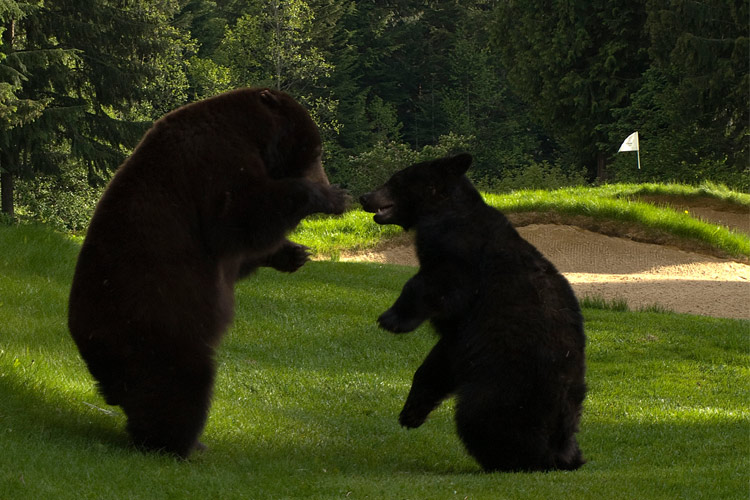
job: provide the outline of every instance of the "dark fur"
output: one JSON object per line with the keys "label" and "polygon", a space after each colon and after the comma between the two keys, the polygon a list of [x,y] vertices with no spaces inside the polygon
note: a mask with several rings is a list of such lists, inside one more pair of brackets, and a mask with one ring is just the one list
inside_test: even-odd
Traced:
{"label": "dark fur", "polygon": [[127,428],[135,444],[143,449],[162,450],[186,458],[196,446],[208,414],[215,372],[214,352],[233,315],[235,282],[261,265],[292,273],[309,259],[305,248],[284,239],[303,217],[316,212],[342,213],[345,199],[342,191],[330,186],[320,164],[321,142],[319,131],[304,108],[284,93],[265,89],[241,89],[179,108],[157,121],[116,173],[98,205],[79,256],[69,300],[69,328],[81,354],[107,402],[122,407],[128,418]]}
{"label": "dark fur", "polygon": [[576,439],[585,391],[584,331],[579,305],[568,282],[532,245],[523,239],[500,212],[484,203],[480,195],[464,175],[472,160],[467,154],[413,165],[395,174],[384,186],[360,198],[365,210],[376,213],[375,220],[381,224],[396,224],[416,231],[416,245],[421,268],[407,283],[395,303],[377,319],[382,328],[397,333],[411,331],[429,318],[440,338],[414,376],[413,384],[399,419],[406,428],[418,428],[446,396],[457,395],[456,428],[469,453],[488,471],[576,469],[584,463]]}

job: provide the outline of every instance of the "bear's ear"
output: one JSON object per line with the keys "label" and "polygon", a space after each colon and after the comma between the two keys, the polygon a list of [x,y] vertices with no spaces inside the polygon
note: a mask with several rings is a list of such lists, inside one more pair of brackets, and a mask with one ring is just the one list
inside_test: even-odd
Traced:
{"label": "bear's ear", "polygon": [[467,153],[462,153],[445,159],[444,168],[450,174],[458,176],[463,175],[469,168],[473,159],[471,155]]}
{"label": "bear's ear", "polygon": [[279,99],[277,94],[275,94],[272,90],[268,89],[261,90],[259,95],[262,101],[267,105],[271,107],[278,107],[279,103]]}

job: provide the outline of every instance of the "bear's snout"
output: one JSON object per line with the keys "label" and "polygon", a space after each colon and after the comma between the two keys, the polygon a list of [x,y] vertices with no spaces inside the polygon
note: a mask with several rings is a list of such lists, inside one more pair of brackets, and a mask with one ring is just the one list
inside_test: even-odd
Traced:
{"label": "bear's snout", "polygon": [[360,197],[360,202],[364,211],[375,214],[374,221],[379,224],[392,224],[396,223],[395,204],[387,189],[383,187],[374,191],[365,194]]}
{"label": "bear's snout", "polygon": [[374,191],[369,192],[362,195],[359,200],[363,208],[366,212],[375,213],[385,208],[393,206],[394,203],[388,194],[385,188],[381,188]]}
{"label": "bear's snout", "polygon": [[362,195],[359,199],[360,203],[365,211],[368,212],[373,212],[375,211],[370,209],[371,203],[372,192],[370,192]]}

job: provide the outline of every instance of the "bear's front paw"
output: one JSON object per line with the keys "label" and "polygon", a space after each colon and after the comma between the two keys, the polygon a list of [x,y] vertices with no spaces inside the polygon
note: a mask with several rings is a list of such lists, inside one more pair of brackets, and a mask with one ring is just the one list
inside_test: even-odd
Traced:
{"label": "bear's front paw", "polygon": [[412,331],[420,325],[422,321],[418,319],[401,318],[392,308],[381,314],[377,321],[380,327],[393,333],[404,333]]}
{"label": "bear's front paw", "polygon": [[342,214],[351,203],[351,197],[347,191],[335,185],[332,185],[327,188],[327,205],[323,211],[325,213],[338,215]]}
{"label": "bear's front paw", "polygon": [[294,272],[304,265],[309,259],[309,248],[300,244],[288,242],[275,253],[268,257],[268,265],[276,270],[290,273]]}
{"label": "bear's front paw", "polygon": [[422,412],[418,411],[413,407],[407,405],[404,407],[399,416],[399,422],[401,426],[409,429],[416,428],[420,426],[425,422],[427,415]]}

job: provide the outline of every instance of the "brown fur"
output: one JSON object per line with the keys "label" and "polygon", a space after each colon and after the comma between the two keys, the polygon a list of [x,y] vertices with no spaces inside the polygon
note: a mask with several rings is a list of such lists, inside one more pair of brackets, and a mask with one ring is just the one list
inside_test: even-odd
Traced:
{"label": "brown fur", "polygon": [[303,217],[316,212],[341,213],[344,208],[344,192],[330,186],[320,164],[321,142],[319,132],[305,109],[285,93],[264,89],[240,89],[182,107],[159,119],[116,173],[98,205],[79,256],[69,301],[69,330],[108,404],[121,405],[128,418],[128,430],[136,446],[151,450],[163,450],[186,458],[196,446],[207,417],[215,372],[214,352],[231,320],[234,306],[233,283],[262,264],[291,273],[307,261],[307,249],[284,239]]}

